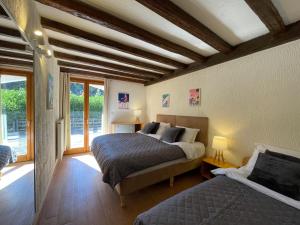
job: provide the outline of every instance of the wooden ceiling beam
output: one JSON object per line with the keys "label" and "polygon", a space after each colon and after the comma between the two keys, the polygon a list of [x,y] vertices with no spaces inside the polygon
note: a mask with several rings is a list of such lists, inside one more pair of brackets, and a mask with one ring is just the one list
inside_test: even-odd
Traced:
{"label": "wooden ceiling beam", "polygon": [[57,39],[49,38],[49,43],[52,45],[57,47],[75,51],[88,54],[102,57],[108,59],[127,64],[144,68],[149,69],[156,71],[160,73],[169,73],[173,70],[162,67],[147,63],[124,57],[102,51],[89,48],[69,43],[58,40]]}
{"label": "wooden ceiling beam", "polygon": [[16,50],[18,51],[27,52],[27,48],[25,44],[22,44],[11,42],[0,40],[0,49],[4,49],[16,51]]}
{"label": "wooden ceiling beam", "polygon": [[169,75],[157,80],[148,82],[147,81],[146,85],[150,85],[159,82],[177,77],[183,75],[210,67],[219,64],[232,60],[257,52],[271,48],[293,41],[300,39],[300,21],[297,22],[290,25],[286,26],[285,32],[280,32],[274,35],[275,34],[270,33],[256,38],[243,43],[235,47],[235,49],[226,55],[221,53],[216,54],[208,58],[206,62],[202,63],[193,63],[189,65],[187,69],[179,69]]}
{"label": "wooden ceiling beam", "polygon": [[168,20],[177,26],[193,35],[206,43],[221,52],[226,52],[231,51],[231,45],[229,44],[216,34],[207,27],[186,12],[175,4],[168,0],[135,0],[151,10],[167,20]]}
{"label": "wooden ceiling beam", "polygon": [[41,23],[44,28],[64,34],[73,36],[80,39],[98,44],[107,47],[114,49],[118,51],[122,52],[143,58],[178,68],[184,68],[188,65],[168,58],[136,48],[129,46],[123,44],[112,40],[101,37],[92,33],[87,32],[58,22],[42,17],[41,19]]}
{"label": "wooden ceiling beam", "polygon": [[78,1],[60,0],[36,0],[45,5],[53,7],[77,17],[87,20],[97,24],[117,31],[125,34],[153,45],[166,50],[172,52],[179,54],[196,61],[204,61],[205,57],[189,49],[172,42],[159,36],[152,33],[132,24],[125,21],[106,12],[96,8],[86,3]]}
{"label": "wooden ceiling beam", "polygon": [[10,37],[22,39],[22,37],[19,31],[17,30],[5,27],[2,27],[1,25],[0,29],[0,33],[1,35]]}
{"label": "wooden ceiling beam", "polygon": [[79,69],[87,70],[95,72],[99,72],[107,74],[115,75],[120,76],[131,78],[136,78],[141,79],[147,81],[153,80],[153,79],[133,74],[116,71],[106,69],[93,66],[91,66],[75,63],[58,60],[58,65],[62,67],[64,67],[76,69],[76,68]]}
{"label": "wooden ceiling beam", "polygon": [[2,64],[14,66],[27,67],[28,67],[32,68],[33,66],[33,62],[25,61],[17,59],[6,58],[2,58],[0,55],[0,65]]}
{"label": "wooden ceiling beam", "polygon": [[5,57],[14,58],[23,59],[29,61],[33,61],[33,56],[31,55],[26,54],[22,53],[13,52],[0,50],[0,56]]}
{"label": "wooden ceiling beam", "polygon": [[106,68],[123,72],[127,72],[131,74],[134,74],[139,75],[142,77],[159,78],[163,76],[164,75],[148,71],[138,69],[130,67],[119,65],[102,61],[73,55],[65,53],[54,51],[54,56],[59,59],[66,60],[74,61],[83,63],[87,63],[87,64],[100,66]]}
{"label": "wooden ceiling beam", "polygon": [[145,81],[137,79],[130,78],[126,78],[115,76],[113,76],[109,74],[102,73],[96,72],[86,71],[75,69],[68,68],[64,67],[61,67],[60,70],[60,72],[63,72],[73,74],[88,76],[104,78],[109,79],[119,80],[123,81],[139,83],[144,84],[145,82]]}
{"label": "wooden ceiling beam", "polygon": [[1,5],[0,6],[0,18],[10,19],[10,18],[4,9],[3,9]]}
{"label": "wooden ceiling beam", "polygon": [[275,33],[284,31],[285,29],[285,25],[278,11],[274,5],[273,4],[271,0],[246,0],[246,2],[249,6],[260,19],[266,26],[269,30],[271,33]]}

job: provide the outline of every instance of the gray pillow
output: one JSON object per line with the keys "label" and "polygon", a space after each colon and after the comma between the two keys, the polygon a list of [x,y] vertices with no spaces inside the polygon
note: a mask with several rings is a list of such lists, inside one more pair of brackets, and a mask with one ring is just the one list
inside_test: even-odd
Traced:
{"label": "gray pillow", "polygon": [[143,128],[141,131],[142,133],[149,134],[155,134],[157,130],[159,127],[159,123],[153,122],[149,123],[147,123]]}
{"label": "gray pillow", "polygon": [[184,133],[185,129],[183,128],[173,127],[169,127],[171,128],[166,128],[164,132],[162,133],[161,140],[164,141],[171,143],[176,142],[177,142],[183,133]]}
{"label": "gray pillow", "polygon": [[255,166],[253,170],[248,179],[264,186],[270,189],[282,194],[299,201],[300,199],[300,163],[295,162],[262,153],[259,153]]}
{"label": "gray pillow", "polygon": [[298,158],[288,155],[276,152],[270,151],[271,150],[266,150],[265,154],[273,156],[279,158],[294,162],[299,163],[300,163],[300,158]]}

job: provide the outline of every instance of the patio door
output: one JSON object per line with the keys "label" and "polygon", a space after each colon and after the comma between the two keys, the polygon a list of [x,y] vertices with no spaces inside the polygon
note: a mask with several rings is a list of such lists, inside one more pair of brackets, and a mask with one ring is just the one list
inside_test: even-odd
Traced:
{"label": "patio door", "polygon": [[33,148],[32,116],[32,101],[31,103],[32,95],[31,91],[32,89],[32,73],[27,72],[8,70],[0,70],[0,142],[1,144],[10,146],[13,152],[17,157],[17,161],[26,161],[34,159]]}
{"label": "patio door", "polygon": [[70,149],[67,150],[66,154],[71,154],[85,152],[89,151],[92,140],[96,137],[102,134],[102,124],[104,96],[104,87],[103,82],[98,82],[94,81],[71,78],[70,89],[70,127],[71,125],[70,134]]}

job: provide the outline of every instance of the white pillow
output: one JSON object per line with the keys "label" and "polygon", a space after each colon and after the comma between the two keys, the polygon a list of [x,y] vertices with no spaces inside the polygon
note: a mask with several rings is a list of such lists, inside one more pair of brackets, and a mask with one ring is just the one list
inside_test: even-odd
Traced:
{"label": "white pillow", "polygon": [[300,158],[300,152],[288,149],[286,149],[269,145],[263,144],[255,144],[255,149],[247,164],[243,167],[241,168],[250,175],[256,163],[259,153],[263,153],[267,150],[292,156],[299,158]]}
{"label": "white pillow", "polygon": [[200,130],[200,129],[189,128],[181,126],[175,126],[181,128],[185,128],[185,131],[181,137],[179,141],[182,142],[194,143],[197,135]]}
{"label": "white pillow", "polygon": [[162,134],[165,130],[166,128],[170,128],[171,126],[171,124],[169,123],[160,122],[159,128],[156,133],[158,135],[162,135]]}

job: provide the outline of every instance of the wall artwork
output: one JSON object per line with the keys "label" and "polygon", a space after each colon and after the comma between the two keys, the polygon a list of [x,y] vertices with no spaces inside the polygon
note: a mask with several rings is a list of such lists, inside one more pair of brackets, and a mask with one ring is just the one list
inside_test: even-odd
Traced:
{"label": "wall artwork", "polygon": [[118,93],[118,103],[119,109],[128,109],[129,107],[129,93]]}
{"label": "wall artwork", "polygon": [[198,88],[196,89],[190,89],[189,92],[189,105],[192,106],[196,106],[200,105],[201,99],[201,95],[200,90],[202,90]]}
{"label": "wall artwork", "polygon": [[170,106],[170,94],[163,94],[162,97],[162,107],[166,108]]}
{"label": "wall artwork", "polygon": [[49,73],[47,79],[47,102],[46,100],[47,104],[47,109],[53,109],[53,92],[54,80],[53,75]]}

